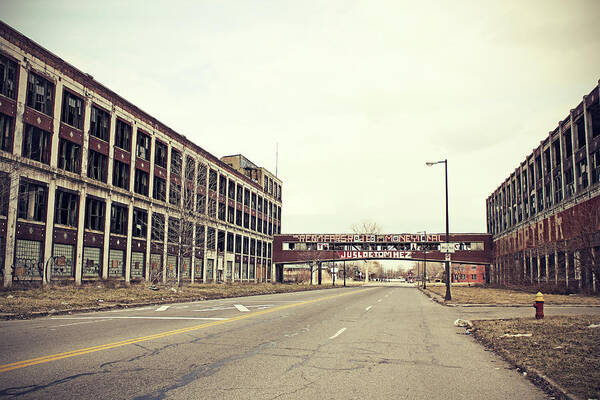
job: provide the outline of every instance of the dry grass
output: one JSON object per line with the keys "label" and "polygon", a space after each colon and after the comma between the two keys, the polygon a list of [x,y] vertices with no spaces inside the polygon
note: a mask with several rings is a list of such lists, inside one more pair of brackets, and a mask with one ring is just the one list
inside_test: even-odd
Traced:
{"label": "dry grass", "polygon": [[59,312],[115,307],[131,304],[154,304],[256,295],[291,292],[319,289],[330,288],[331,284],[321,286],[278,284],[265,283],[267,284],[197,284],[185,286],[180,288],[168,286],[159,286],[159,290],[151,290],[147,285],[133,285],[128,288],[107,288],[101,285],[74,287],[57,287],[22,290],[8,290],[0,291],[0,316],[6,318],[11,317],[26,318],[35,313]]}
{"label": "dry grass", "polygon": [[[525,319],[474,321],[474,336],[487,347],[492,349],[513,364],[526,370],[533,368],[545,375],[572,394],[585,399],[600,398],[600,327],[590,328],[591,324],[600,324],[600,316],[588,316],[566,317],[548,317],[542,320]],[[504,337],[505,334],[518,334],[520,333],[531,333],[532,337]]]}
{"label": "dry grass", "polygon": [[[481,287],[453,286],[451,288],[452,300],[448,303],[457,304],[533,304],[535,300],[535,293],[531,293],[513,290]],[[576,295],[566,295],[544,294],[544,298],[545,304],[560,305],[578,304],[591,305],[600,305],[600,297],[596,296]],[[445,295],[445,286],[428,286],[426,289],[442,297]]]}

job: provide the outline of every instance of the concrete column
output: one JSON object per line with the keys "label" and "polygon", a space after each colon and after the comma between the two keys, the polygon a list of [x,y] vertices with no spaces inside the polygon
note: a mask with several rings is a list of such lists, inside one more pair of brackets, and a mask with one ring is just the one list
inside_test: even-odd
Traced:
{"label": "concrete column", "polygon": [[566,286],[568,289],[569,283],[569,266],[570,266],[568,250],[564,252],[565,262],[565,276]]}
{"label": "concrete column", "polygon": [[533,269],[534,271],[533,260],[532,251],[530,248],[529,253],[529,257],[530,275],[530,284],[534,283],[533,282]]}
{"label": "concrete column", "polygon": [[110,193],[106,199],[105,219],[104,240],[103,252],[102,257],[102,279],[108,279],[109,259],[110,239],[110,229],[112,201]]}
{"label": "concrete column", "polygon": [[556,248],[555,247],[554,254],[554,260],[555,278],[555,284],[558,285],[558,271],[559,267],[558,260],[558,252]]}
{"label": "concrete column", "polygon": [[126,247],[124,263],[125,263],[125,284],[129,285],[131,278],[131,257],[132,245],[133,223],[133,197],[131,197],[129,202],[128,209],[128,217],[126,235]]}
{"label": "concrete column", "polygon": [[[137,132],[137,127],[133,121],[130,127],[132,127],[131,132],[131,141],[130,164],[130,172],[129,185],[128,190],[133,192],[134,185],[135,179],[135,168],[136,150],[137,142],[136,144]],[[130,257],[126,256],[126,260]]]}
{"label": "concrete column", "polygon": [[521,258],[523,274],[521,275],[523,276],[522,280],[525,281],[526,275],[526,259],[525,250],[523,250],[523,251],[521,254]]}
{"label": "concrete column", "polygon": [[151,265],[150,261],[151,253],[151,237],[152,225],[151,225],[153,210],[152,203],[148,207],[147,231],[145,241],[146,241],[145,262],[146,267],[145,270],[145,280],[148,281],[150,280],[150,275]]}
{"label": "concrete column", "polygon": [[545,263],[545,272],[546,282],[549,282],[549,257],[547,252],[546,251],[544,255]]}
{"label": "concrete column", "polygon": [[44,255],[42,261],[45,264],[49,259],[52,255],[53,232],[54,220],[55,205],[56,183],[56,179],[53,177],[51,177],[48,183],[48,191],[47,212],[46,219],[45,234]]}
{"label": "concrete column", "polygon": [[[18,155],[22,155],[22,142],[24,126],[23,119],[26,101],[27,85],[28,72],[26,64],[20,66],[19,71],[19,75],[17,95],[16,102],[17,106],[13,145],[13,154]],[[5,264],[9,266],[13,264]],[[14,248],[10,250],[13,252]]]}
{"label": "concrete column", "polygon": [[540,263],[540,257],[539,252],[536,251],[536,258],[537,276],[537,281],[538,285],[540,281],[540,276],[541,268]]}
{"label": "concrete column", "polygon": [[[167,211],[164,215],[164,226],[163,249],[163,253],[162,260],[163,258],[162,279],[163,283],[166,283],[167,277],[167,260],[168,250],[167,252],[168,244],[168,239],[167,241],[168,235],[168,213]],[[167,185],[167,193],[168,191],[168,186],[170,185]],[[166,165],[169,166],[169,163]]]}
{"label": "concrete column", "polygon": [[17,211],[20,176],[17,172],[9,174],[10,184],[9,203],[7,221],[4,266],[4,278],[3,287],[10,287],[12,284],[12,267],[14,264],[14,257],[16,241],[16,233]]}
{"label": "concrete column", "polygon": [[56,168],[57,166],[58,154],[59,136],[60,124],[61,112],[63,93],[63,85],[62,81],[56,81],[55,83],[56,87],[54,103],[53,125],[53,129],[51,139],[51,147],[50,162],[50,166]]}
{"label": "concrete column", "polygon": [[77,240],[75,248],[76,253],[75,268],[75,281],[76,285],[81,285],[82,281],[83,261],[84,234],[85,226],[85,213],[86,197],[87,189],[84,183],[79,192],[79,204],[77,236]]}

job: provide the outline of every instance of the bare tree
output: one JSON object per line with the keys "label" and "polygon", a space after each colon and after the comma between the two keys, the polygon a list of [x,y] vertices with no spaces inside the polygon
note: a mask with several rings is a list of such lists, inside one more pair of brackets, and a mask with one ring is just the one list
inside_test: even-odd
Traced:
{"label": "bare tree", "polygon": [[[373,221],[364,220],[364,221],[352,225],[351,230],[356,234],[366,235],[370,234],[372,235],[381,234],[381,229],[380,225]],[[368,260],[363,260],[363,265],[365,276],[365,282],[369,282],[369,267],[374,263]]]}

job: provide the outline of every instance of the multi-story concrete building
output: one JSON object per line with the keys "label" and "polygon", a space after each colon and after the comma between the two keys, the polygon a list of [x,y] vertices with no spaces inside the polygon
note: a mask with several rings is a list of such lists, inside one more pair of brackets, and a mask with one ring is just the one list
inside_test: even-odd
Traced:
{"label": "multi-story concrete building", "polygon": [[0,269],[5,287],[17,281],[63,280],[78,283],[103,279],[131,281],[145,279],[158,281],[179,278],[186,281],[268,281],[272,275],[271,256],[273,235],[281,230],[281,181],[267,171],[252,164],[256,174],[247,174],[248,168],[228,165],[93,79],[5,24],[0,22],[0,252]]}
{"label": "multi-story concrete building", "polygon": [[596,86],[557,126],[486,200],[487,212],[487,230],[493,235],[494,251],[494,262],[491,276],[493,283],[506,284],[514,283],[556,286],[568,289],[583,289],[596,291],[600,261],[600,87]]}

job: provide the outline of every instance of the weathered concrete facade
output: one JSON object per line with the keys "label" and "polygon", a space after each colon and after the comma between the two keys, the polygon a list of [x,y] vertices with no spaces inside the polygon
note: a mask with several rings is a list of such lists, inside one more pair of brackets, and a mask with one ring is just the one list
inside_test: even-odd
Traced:
{"label": "weathered concrete facade", "polygon": [[494,251],[494,263],[492,267],[492,282],[499,284],[516,284],[547,285],[570,290],[583,289],[597,292],[600,251],[600,86],[596,86],[540,144],[486,200],[488,232],[493,235]]}
{"label": "weathered concrete facade", "polygon": [[183,281],[269,281],[272,275],[271,254],[273,235],[281,231],[281,181],[267,171],[253,177],[225,163],[77,69],[4,24],[0,22],[0,227],[1,278],[5,287],[19,281],[71,281],[77,284],[87,281],[112,279],[128,282],[145,279],[159,281],[180,277]]}

